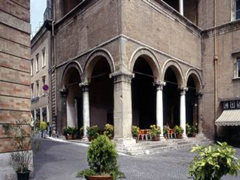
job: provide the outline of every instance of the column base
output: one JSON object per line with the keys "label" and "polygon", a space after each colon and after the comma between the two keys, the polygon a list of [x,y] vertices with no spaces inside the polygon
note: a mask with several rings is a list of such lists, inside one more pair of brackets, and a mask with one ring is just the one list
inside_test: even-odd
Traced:
{"label": "column base", "polygon": [[87,142],[89,142],[88,137],[84,136],[82,139],[82,141]]}
{"label": "column base", "polygon": [[136,145],[136,140],[132,138],[114,138],[113,141],[116,145],[116,148],[118,152],[128,153],[129,152],[129,148]]}

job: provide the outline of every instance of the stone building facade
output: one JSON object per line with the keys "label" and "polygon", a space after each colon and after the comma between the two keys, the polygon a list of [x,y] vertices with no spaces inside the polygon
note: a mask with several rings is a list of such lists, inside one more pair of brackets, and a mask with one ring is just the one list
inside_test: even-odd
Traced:
{"label": "stone building facade", "polygon": [[12,138],[7,135],[4,125],[17,122],[15,120],[29,120],[29,124],[31,119],[30,110],[30,34],[31,30],[30,23],[30,0],[1,0],[0,3],[0,92],[0,162],[0,180],[11,178],[11,179],[15,177],[15,173],[10,164],[11,152],[15,151]]}
{"label": "stone building facade", "polygon": [[32,116],[35,122],[37,122],[44,121],[49,122],[51,118],[51,114],[49,110],[49,92],[50,86],[49,81],[50,83],[49,74],[49,65],[51,57],[51,32],[46,29],[45,25],[43,25],[31,41],[31,92],[32,96],[31,103],[31,108]]}
{"label": "stone building facade", "polygon": [[144,130],[152,124],[159,124],[162,129],[164,125],[180,125],[185,128],[186,123],[199,126],[199,134],[204,133],[208,138],[213,138],[221,128],[217,129],[214,122],[221,114],[222,108],[221,99],[227,98],[234,99],[240,95],[238,76],[234,76],[236,70],[239,48],[238,34],[240,21],[238,19],[238,0],[219,0],[215,1],[195,0],[190,1],[182,0],[177,1],[161,0],[141,0],[137,1],[121,0],[93,0],[89,1],[77,0],[69,2],[64,1],[54,1],[53,36],[54,45],[52,67],[52,84],[53,88],[52,99],[55,121],[58,133],[61,134],[64,127],[69,126],[84,126],[86,136],[86,127],[97,124],[102,129],[107,122],[115,125],[114,140],[124,143],[132,142],[131,125],[137,125]]}

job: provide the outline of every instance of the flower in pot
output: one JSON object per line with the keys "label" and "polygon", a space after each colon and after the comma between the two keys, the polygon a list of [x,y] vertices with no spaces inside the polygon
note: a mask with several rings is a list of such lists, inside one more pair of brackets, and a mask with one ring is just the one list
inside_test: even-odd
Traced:
{"label": "flower in pot", "polygon": [[135,126],[132,126],[132,135],[135,140],[136,138],[136,142],[138,140],[139,132],[139,127]]}
{"label": "flower in pot", "polygon": [[150,129],[149,133],[152,138],[153,141],[159,141],[160,140],[159,136],[160,138],[161,131],[160,126],[154,125],[150,125]]}
{"label": "flower in pot", "polygon": [[73,128],[71,127],[65,127],[63,131],[65,131],[63,133],[65,136],[67,140],[71,140],[72,138],[73,132]]}
{"label": "flower in pot", "polygon": [[11,154],[12,164],[13,168],[15,169],[17,174],[18,180],[29,180],[30,168],[32,166],[33,154],[37,154],[36,153],[39,149],[40,145],[40,141],[35,139],[34,137],[35,133],[32,133],[30,124],[26,121],[17,121],[16,124],[11,125],[11,134],[13,135],[13,139],[14,143],[13,144],[16,151]]}
{"label": "flower in pot", "polygon": [[87,132],[88,140],[91,141],[95,139],[99,136],[98,130],[98,126],[97,125],[93,125],[95,126],[87,127]]}
{"label": "flower in pot", "polygon": [[78,128],[77,127],[73,127],[72,130],[72,137],[73,139],[77,139],[78,133]]}
{"label": "flower in pot", "polygon": [[109,124],[106,124],[104,129],[104,133],[103,134],[107,136],[109,139],[113,139],[114,133],[114,129],[113,125]]}
{"label": "flower in pot", "polygon": [[166,139],[168,137],[168,133],[170,129],[168,125],[167,127],[166,124],[163,128],[163,134]]}
{"label": "flower in pot", "polygon": [[184,131],[182,127],[181,126],[177,126],[177,124],[174,128],[175,133],[177,134],[177,138],[180,138],[178,139],[182,138],[182,135]]}
{"label": "flower in pot", "polygon": [[84,170],[77,173],[77,177],[84,177],[88,180],[114,180],[125,177],[124,173],[120,172],[117,163],[117,152],[115,148],[115,146],[109,139],[106,135],[100,135],[99,137],[92,141],[87,151],[87,160],[90,168]]}

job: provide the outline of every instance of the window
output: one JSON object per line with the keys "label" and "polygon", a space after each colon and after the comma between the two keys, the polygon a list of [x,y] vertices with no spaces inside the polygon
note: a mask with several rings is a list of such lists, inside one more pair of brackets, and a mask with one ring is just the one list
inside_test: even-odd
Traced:
{"label": "window", "polygon": [[31,68],[30,71],[32,77],[33,75],[33,59],[31,59]]}
{"label": "window", "polygon": [[45,47],[42,51],[42,67],[45,67],[46,66],[46,62],[45,51]]}
{"label": "window", "polygon": [[36,72],[40,71],[39,70],[39,54],[37,54],[36,57]]}
{"label": "window", "polygon": [[237,59],[237,77],[240,77],[240,57],[238,58]]}
{"label": "window", "polygon": [[36,84],[36,96],[39,97],[39,81],[37,81]]}
{"label": "window", "polygon": [[235,63],[234,68],[234,78],[240,78],[240,57],[237,57],[235,62],[234,65]]}
{"label": "window", "polygon": [[236,0],[235,8],[236,12],[235,10],[235,16],[236,20],[239,19],[240,19],[240,0]]}

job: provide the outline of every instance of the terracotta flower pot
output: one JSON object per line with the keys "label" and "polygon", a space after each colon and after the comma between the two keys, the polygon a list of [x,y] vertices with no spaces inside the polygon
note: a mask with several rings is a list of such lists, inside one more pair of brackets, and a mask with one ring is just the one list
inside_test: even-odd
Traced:
{"label": "terracotta flower pot", "polygon": [[17,172],[17,179],[20,180],[29,180],[29,175],[31,171],[27,171],[22,173],[21,172]]}
{"label": "terracotta flower pot", "polygon": [[66,137],[66,140],[72,140],[72,135],[68,135],[64,137]]}
{"label": "terracotta flower pot", "polygon": [[154,137],[152,137],[152,141],[159,141],[160,139],[160,137],[158,136]]}
{"label": "terracotta flower pot", "polygon": [[109,176],[85,176],[86,180],[113,180],[113,178]]}
{"label": "terracotta flower pot", "polygon": [[182,138],[182,134],[177,134],[177,138],[180,139]]}

